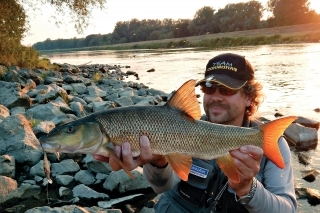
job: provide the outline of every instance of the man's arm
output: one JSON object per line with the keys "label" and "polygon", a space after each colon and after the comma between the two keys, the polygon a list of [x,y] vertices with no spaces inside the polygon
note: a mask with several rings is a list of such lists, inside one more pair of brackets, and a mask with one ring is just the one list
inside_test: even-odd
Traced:
{"label": "man's arm", "polygon": [[266,165],[263,172],[263,177],[264,179],[263,184],[258,182],[256,191],[252,199],[246,206],[250,213],[259,213],[282,212],[290,213],[296,212],[297,206],[295,195],[292,169],[291,162],[291,153],[289,147],[287,143],[282,136],[279,141],[279,147],[285,163],[285,168],[281,169],[269,161]]}

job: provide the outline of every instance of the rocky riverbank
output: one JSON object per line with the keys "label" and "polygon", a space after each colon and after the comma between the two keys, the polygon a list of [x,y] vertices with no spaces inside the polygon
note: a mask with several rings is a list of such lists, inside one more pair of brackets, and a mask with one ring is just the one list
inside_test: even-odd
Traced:
{"label": "rocky riverbank", "polygon": [[[143,177],[141,167],[131,171],[136,178],[132,179],[122,171],[113,172],[107,163],[99,162],[93,159],[91,155],[71,154],[62,154],[59,162],[54,154],[47,154],[50,161],[52,184],[48,183],[43,166],[43,152],[38,138],[47,133],[56,126],[85,116],[92,113],[111,108],[135,105],[163,105],[171,95],[136,82],[140,79],[134,71],[122,72],[120,67],[112,65],[89,65],[75,66],[67,64],[58,64],[59,70],[26,69],[13,66],[9,68],[0,65],[0,187],[0,212],[26,212],[30,213],[49,212],[153,212],[153,206],[157,199],[155,194]],[[299,117],[297,123],[290,125],[285,134],[289,141],[297,147],[305,147],[316,146],[319,122]],[[301,199],[307,199],[311,203],[316,204],[320,203],[320,194],[316,189],[306,188],[297,188],[297,196]],[[318,171],[306,171],[302,178],[308,181],[314,181],[318,175]],[[308,155],[300,155],[301,163],[308,163]]]}

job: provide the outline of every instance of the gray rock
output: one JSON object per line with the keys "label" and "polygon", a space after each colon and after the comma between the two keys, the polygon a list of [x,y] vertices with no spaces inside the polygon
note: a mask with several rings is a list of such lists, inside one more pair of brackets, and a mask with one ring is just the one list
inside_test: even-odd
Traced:
{"label": "gray rock", "polygon": [[57,107],[59,107],[62,112],[66,114],[71,114],[75,113],[73,111],[66,103],[61,97],[57,97],[54,101],[50,102]]}
{"label": "gray rock", "polygon": [[63,83],[63,79],[58,78],[54,77],[47,76],[44,80],[44,83],[47,84],[59,83]]}
{"label": "gray rock", "polygon": [[63,84],[62,87],[64,90],[70,94],[70,92],[74,94],[75,93],[76,93],[71,85],[65,84]]}
{"label": "gray rock", "polygon": [[122,211],[118,209],[105,209],[94,206],[89,208],[90,207],[82,207],[74,205],[67,205],[69,206],[57,207],[51,208],[46,206],[42,207],[38,207],[27,210],[25,213],[122,213]]}
{"label": "gray rock", "polygon": [[320,122],[307,118],[299,116],[296,120],[295,122],[300,124],[306,127],[314,128],[318,130],[320,125]]}
{"label": "gray rock", "polygon": [[91,200],[109,200],[109,195],[108,195],[104,193],[100,193],[93,190],[87,186],[83,185],[85,184],[80,184],[73,188],[73,196],[75,197],[79,197],[80,199]]}
{"label": "gray rock", "polygon": [[72,190],[68,188],[62,186],[62,187],[59,188],[59,195],[60,197],[64,197],[70,195],[72,192]]}
{"label": "gray rock", "polygon": [[40,133],[48,134],[55,126],[55,124],[51,121],[44,121],[42,122],[41,122],[34,127],[32,128],[35,135],[38,135]]}
{"label": "gray rock", "polygon": [[4,176],[0,176],[0,203],[1,205],[1,200],[11,192],[17,189],[18,188],[18,184],[17,184],[16,180],[13,179],[9,177]]}
{"label": "gray rock", "polygon": [[7,154],[13,156],[18,163],[24,163],[30,165],[34,165],[39,162],[42,155],[40,144],[38,140],[35,136],[30,125],[30,123],[21,113],[16,115],[10,116],[2,122],[0,124],[0,130],[1,134],[0,141],[1,146],[0,147],[0,155]]}
{"label": "gray rock", "polygon": [[74,178],[74,177],[70,175],[57,175],[55,179],[55,180],[57,183],[58,184],[63,186],[67,186],[71,184],[72,182],[73,184]]}
{"label": "gray rock", "polygon": [[78,102],[82,104],[82,105],[86,105],[88,103],[86,102],[81,98],[75,96],[75,97],[72,98],[71,101],[76,102]]}
{"label": "gray rock", "polygon": [[319,190],[308,188],[306,190],[308,202],[312,205],[315,205],[320,204],[320,194]]}
{"label": "gray rock", "polygon": [[128,97],[129,98],[135,95],[135,92],[131,89],[127,90],[126,90],[120,93],[119,92],[120,97]]}
{"label": "gray rock", "polygon": [[10,116],[10,112],[8,108],[2,105],[0,105],[0,120],[2,120],[9,116]]}
{"label": "gray rock", "polygon": [[[31,167],[30,171],[30,175],[35,177],[36,176],[42,177],[42,178],[46,177],[46,176],[44,172],[43,160],[39,160],[41,161],[39,162],[35,165]],[[50,161],[49,164],[50,166]]]}
{"label": "gray rock", "polygon": [[22,114],[26,112],[25,108],[23,107],[15,107],[10,110],[11,115]]}
{"label": "gray rock", "polygon": [[15,70],[9,70],[4,76],[5,80],[9,82],[16,82],[22,85],[22,86],[26,86],[25,85],[27,81],[24,77],[23,77]]}
{"label": "gray rock", "polygon": [[51,103],[46,103],[48,104],[39,105],[34,107],[27,110],[26,113],[28,115],[34,119],[37,119],[41,121],[49,121],[59,116],[64,115],[64,113],[59,109],[61,108]]}
{"label": "gray rock", "polygon": [[114,101],[120,97],[118,93],[114,93],[112,94],[107,96],[103,99],[110,101]]}
{"label": "gray rock", "polygon": [[87,89],[89,95],[92,96],[105,97],[107,95],[106,91],[101,90],[99,87],[95,86],[88,86]]}
{"label": "gray rock", "polygon": [[138,90],[138,95],[140,96],[144,96],[148,95],[148,91],[144,88],[142,88]]}
{"label": "gray rock", "polygon": [[71,84],[71,85],[73,89],[73,91],[74,91],[79,94],[83,94],[87,92],[87,86],[86,88],[85,84],[81,83],[74,83],[76,84]]}
{"label": "gray rock", "polygon": [[130,98],[126,97],[121,97],[117,99],[116,98],[115,103],[121,107],[130,106],[134,105],[134,104]]}
{"label": "gray rock", "polygon": [[114,205],[119,204],[125,201],[129,201],[135,198],[139,198],[139,197],[141,198],[145,195],[141,194],[136,194],[132,195],[126,196],[120,198],[112,199],[108,201],[100,201],[98,202],[98,206],[104,208],[110,208]]}
{"label": "gray rock", "polygon": [[0,104],[5,106],[9,109],[18,106],[26,107],[27,108],[31,106],[32,104],[30,97],[24,93],[21,92],[21,89],[20,84],[19,84],[15,82],[8,82],[0,81],[0,86],[1,90],[0,97]]}
{"label": "gray rock", "polygon": [[305,174],[302,175],[302,179],[303,179],[309,182],[312,182],[316,180],[318,175],[320,174],[318,171],[313,169],[313,170],[306,171],[302,172]]}
{"label": "gray rock", "polygon": [[36,185],[24,184],[17,188],[19,189],[14,190],[9,193],[4,197],[0,197],[0,203],[4,204],[9,203],[16,203],[21,199],[25,199],[34,197],[38,197],[41,191],[41,187]]}
{"label": "gray rock", "polygon": [[13,178],[15,177],[15,160],[13,156],[10,156],[5,154],[5,155],[0,156],[0,174],[1,176],[5,176]]}
{"label": "gray rock", "polygon": [[80,102],[73,102],[71,103],[70,104],[70,108],[75,112],[77,117],[80,118],[85,117],[87,115],[86,111],[83,106]]}
{"label": "gray rock", "polygon": [[116,106],[116,104],[112,101],[105,101],[101,102],[93,102],[88,105],[92,105],[93,112],[96,112],[106,110],[110,108],[115,108]]}
{"label": "gray rock", "polygon": [[139,189],[145,189],[150,187],[150,185],[145,179],[142,174],[143,172],[141,167],[139,167],[131,171],[135,178],[133,179],[128,176],[124,171],[124,170],[115,171],[111,172],[107,179],[106,180],[103,185],[104,188],[111,191],[117,191],[121,193],[122,193]]}
{"label": "gray rock", "polygon": [[312,146],[316,144],[318,140],[318,137],[317,130],[314,128],[305,127],[299,124],[295,123],[293,123],[286,129],[284,133],[288,140],[294,144],[301,147],[308,147]]}
{"label": "gray rock", "polygon": [[82,170],[78,171],[75,175],[75,180],[78,182],[88,186],[93,185],[96,181],[95,177],[90,171],[86,170]]}
{"label": "gray rock", "polygon": [[21,183],[23,184],[32,185],[36,185],[36,181],[34,180],[25,180]]}
{"label": "gray rock", "polygon": [[58,116],[54,118],[51,120],[55,125],[56,126],[64,124],[75,120],[78,119],[75,115],[71,114],[64,114],[59,116]]}
{"label": "gray rock", "polygon": [[112,171],[110,166],[109,164],[105,162],[101,162],[96,160],[91,156],[93,155],[86,155],[85,159],[84,157],[84,161],[86,164],[88,169],[93,172],[95,173],[110,174],[111,170]]}
{"label": "gray rock", "polygon": [[18,70],[19,75],[26,79],[29,79],[33,81],[38,85],[42,83],[43,83],[43,81],[41,77],[36,74],[36,72],[31,69],[20,68],[22,69]]}
{"label": "gray rock", "polygon": [[83,99],[87,102],[85,103],[98,102],[102,102],[103,101],[101,97],[93,96],[85,96]]}
{"label": "gray rock", "polygon": [[80,168],[78,164],[74,161],[71,159],[66,159],[68,160],[64,160],[59,163],[53,163],[51,164],[51,168],[52,176],[54,177],[58,175],[70,174],[74,174],[80,170]]}
{"label": "gray rock", "polygon": [[83,79],[79,78],[81,77],[76,76],[66,75],[63,79],[63,81],[70,84],[75,83],[84,83]]}

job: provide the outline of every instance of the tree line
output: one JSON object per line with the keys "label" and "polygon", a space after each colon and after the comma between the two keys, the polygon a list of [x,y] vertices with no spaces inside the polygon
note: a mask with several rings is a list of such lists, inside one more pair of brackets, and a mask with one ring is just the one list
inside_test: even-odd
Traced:
{"label": "tree line", "polygon": [[[64,49],[67,48],[80,48],[94,46],[118,44],[132,42],[176,38],[208,34],[272,27],[310,23],[320,21],[320,17],[315,11],[310,9],[308,0],[269,0],[267,5],[264,8],[259,1],[254,0],[243,3],[227,4],[224,8],[216,10],[211,6],[206,6],[196,11],[193,19],[182,19],[174,20],[169,18],[162,20],[145,19],[143,20],[134,19],[127,21],[121,21],[117,22],[113,32],[108,34],[95,34],[89,35],[84,38],[59,39],[55,40],[48,39],[44,41],[35,43],[33,46],[25,46],[21,44],[22,39],[26,36],[29,30],[29,19],[35,11],[40,10],[42,5],[49,5],[56,10],[55,15],[51,18],[58,26],[64,23],[64,18],[65,14],[70,15],[76,30],[80,33],[88,26],[93,8],[97,8],[104,9],[108,0],[87,0],[83,1],[77,0],[0,0],[0,64],[33,67],[37,66],[39,55],[38,50]],[[267,11],[270,15],[266,20],[262,20],[263,14]]]}
{"label": "tree line", "polygon": [[[167,18],[163,20],[153,19],[142,19],[144,20],[132,19],[129,21],[121,21],[117,22],[112,33],[106,34],[92,34],[82,38],[60,39],[55,40],[47,39],[45,41],[36,43],[32,46],[38,50],[64,49],[73,48],[77,48],[135,42],[140,41],[157,40],[201,35],[228,32],[248,30],[271,27],[283,26],[310,23],[320,21],[320,15],[310,9],[308,0],[269,0],[268,4],[266,9],[259,1],[253,1],[230,4],[227,4],[224,8],[217,10],[210,6],[205,6],[195,12],[193,19],[181,19],[175,20]],[[264,11],[274,14],[263,21],[262,19]]]}

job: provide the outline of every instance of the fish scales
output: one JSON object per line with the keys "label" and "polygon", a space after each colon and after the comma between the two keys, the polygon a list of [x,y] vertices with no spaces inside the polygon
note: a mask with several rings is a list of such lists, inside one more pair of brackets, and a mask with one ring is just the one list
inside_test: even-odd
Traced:
{"label": "fish scales", "polygon": [[212,159],[224,154],[232,149],[236,149],[244,145],[249,144],[255,145],[261,147],[263,143],[262,132],[257,129],[243,128],[214,124],[204,121],[192,121],[185,116],[181,116],[183,112],[174,108],[166,106],[154,106],[152,107],[138,106],[127,108],[118,108],[107,111],[103,113],[99,113],[94,117],[103,127],[108,136],[113,143],[119,145],[126,141],[131,144],[134,156],[138,156],[140,153],[139,138],[143,135],[148,136],[154,154],[166,155],[172,153],[177,153],[184,154],[204,159]]}

